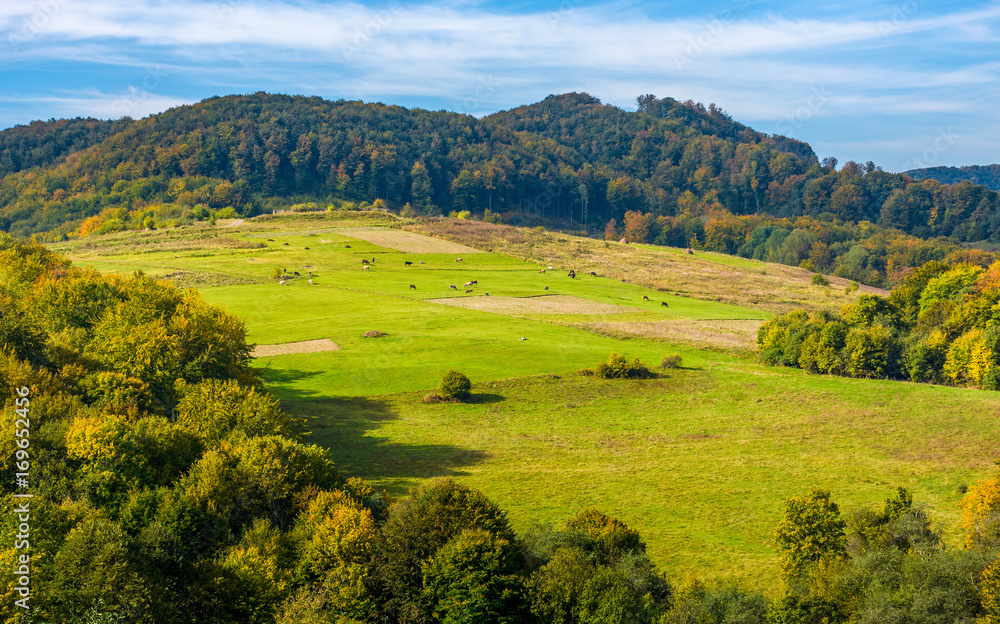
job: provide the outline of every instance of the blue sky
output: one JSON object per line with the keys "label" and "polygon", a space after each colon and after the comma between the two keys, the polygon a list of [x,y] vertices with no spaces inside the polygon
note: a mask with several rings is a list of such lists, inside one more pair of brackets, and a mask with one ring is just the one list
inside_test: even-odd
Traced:
{"label": "blue sky", "polygon": [[636,95],[646,93],[717,104],[737,119],[763,132],[786,134],[809,142],[820,157],[876,162],[890,172],[923,166],[997,163],[1000,126],[1000,2],[937,2],[910,0],[841,3],[732,0],[701,2],[650,2],[578,0],[535,2],[343,2],[312,0],[24,0],[0,4],[0,128],[55,117],[136,118],[215,95],[264,91],[372,101],[482,115],[571,91],[585,91],[610,104],[633,110]]}

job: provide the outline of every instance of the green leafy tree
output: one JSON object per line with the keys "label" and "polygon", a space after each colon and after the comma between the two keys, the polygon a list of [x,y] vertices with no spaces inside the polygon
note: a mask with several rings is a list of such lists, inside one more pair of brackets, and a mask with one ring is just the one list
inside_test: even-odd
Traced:
{"label": "green leafy tree", "polygon": [[433,481],[419,488],[408,498],[395,505],[382,529],[372,561],[375,582],[385,599],[382,609],[402,622],[421,622],[428,618],[420,598],[423,588],[423,576],[422,563],[434,556],[437,551],[464,530],[478,529],[488,532],[512,548],[516,538],[503,511],[480,492],[456,484],[452,479]]}
{"label": "green leafy tree", "polygon": [[422,565],[424,580],[423,595],[435,620],[447,624],[474,622],[516,623],[523,622],[527,613],[523,580],[519,574],[519,563],[509,542],[481,529],[468,529],[454,537]]}
{"label": "green leafy tree", "polygon": [[829,492],[817,489],[804,496],[788,498],[784,500],[785,510],[781,521],[775,529],[775,542],[778,548],[782,570],[787,579],[793,579],[806,573],[811,566],[825,559],[837,559],[846,556],[846,522],[841,518],[838,506],[830,500]]}
{"label": "green leafy tree", "polygon": [[577,614],[580,597],[588,579],[593,575],[596,569],[587,554],[581,548],[563,547],[557,549],[546,563],[532,574],[527,584],[532,613],[541,621],[556,624],[573,624],[578,622]]}

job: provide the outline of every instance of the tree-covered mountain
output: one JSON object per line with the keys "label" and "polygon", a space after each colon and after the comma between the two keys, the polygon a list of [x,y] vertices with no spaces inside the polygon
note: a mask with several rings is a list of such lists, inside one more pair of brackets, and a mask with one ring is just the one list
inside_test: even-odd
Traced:
{"label": "tree-covered mountain", "polygon": [[643,95],[635,113],[609,106],[586,94],[564,94],[477,120],[471,116],[349,101],[261,93],[213,98],[136,121],[93,122],[93,133],[109,133],[94,146],[80,136],[88,120],[42,125],[34,142],[16,139],[27,131],[22,127],[0,132],[0,144],[24,147],[10,150],[10,172],[0,180],[0,228],[22,236],[44,232],[48,237],[141,225],[179,223],[207,210],[230,208],[244,216],[293,203],[320,202],[324,205],[381,201],[390,208],[431,215],[466,210],[473,214],[500,213],[512,221],[529,215],[599,231],[611,220],[624,221],[627,212],[707,220],[712,215],[770,215],[777,218],[808,216],[823,221],[870,222],[923,238],[950,237],[954,242],[1000,239],[999,193],[970,183],[948,186],[850,162],[837,171],[835,158],[819,163],[809,145],[789,138],[762,134],[732,120],[717,107]]}
{"label": "tree-covered mountain", "polygon": [[964,181],[968,181],[974,184],[985,186],[995,191],[1000,191],[1000,164],[982,166],[978,165],[958,167],[941,166],[910,170],[904,173],[917,180],[931,179],[946,184],[957,184]]}

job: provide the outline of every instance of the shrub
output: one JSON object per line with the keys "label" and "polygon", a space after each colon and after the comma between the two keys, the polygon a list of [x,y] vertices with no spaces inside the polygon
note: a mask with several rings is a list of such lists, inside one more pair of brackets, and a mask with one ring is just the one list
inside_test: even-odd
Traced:
{"label": "shrub", "polygon": [[665,356],[661,361],[660,365],[661,369],[675,369],[680,367],[682,362],[682,358],[680,354],[676,353],[669,355]]}
{"label": "shrub", "polygon": [[845,294],[850,294],[858,290],[859,286],[857,282],[851,280],[846,288],[845,286]]}
{"label": "shrub", "polygon": [[369,338],[373,338],[382,337],[386,335],[386,334],[380,331],[376,330],[370,330],[372,331],[365,332],[362,337]]}
{"label": "shrub", "polygon": [[591,368],[583,368],[578,371],[578,375],[585,376],[595,376],[595,370]]}
{"label": "shrub", "polygon": [[440,392],[443,397],[463,400],[468,398],[471,393],[471,382],[465,375],[457,371],[451,370],[446,373],[443,378],[439,387]]}
{"label": "shrub", "polygon": [[647,366],[634,357],[630,363],[624,355],[612,352],[607,362],[601,362],[595,370],[595,375],[605,379],[620,378],[627,378],[638,379],[647,378],[652,375]]}
{"label": "shrub", "polygon": [[820,273],[815,273],[811,279],[811,284],[819,286],[829,286],[829,280],[825,276]]}

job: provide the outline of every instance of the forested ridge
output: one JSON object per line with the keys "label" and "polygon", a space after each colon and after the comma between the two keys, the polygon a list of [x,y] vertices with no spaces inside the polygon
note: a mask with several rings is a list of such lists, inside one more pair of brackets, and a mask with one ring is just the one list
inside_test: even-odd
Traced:
{"label": "forested ridge", "polygon": [[[599,233],[613,220],[621,228],[630,212],[662,220],[645,242],[713,248],[703,232],[710,222],[752,218],[755,227],[779,219],[810,219],[807,229],[823,244],[845,243],[844,254],[859,243],[873,259],[847,276],[884,285],[898,282],[885,247],[933,240],[941,249],[920,261],[942,258],[960,243],[1000,239],[998,192],[967,182],[950,186],[882,171],[873,163],[847,163],[838,169],[835,158],[819,162],[809,146],[791,138],[761,134],[733,120],[718,107],[646,95],[639,97],[636,113],[609,106],[586,94],[565,94],[479,119],[464,115],[350,101],[258,93],[213,98],[136,121],[100,122],[80,120],[37,123],[0,132],[0,228],[20,236],[37,234],[45,241],[71,234],[181,225],[214,213],[245,216],[297,204],[354,208],[374,205],[409,215],[463,213],[515,223],[543,220],[565,227]],[[829,240],[828,230],[853,230],[846,240]],[[754,235],[751,227],[734,246],[733,253]],[[900,268],[913,268],[921,262],[907,261]],[[674,232],[657,241],[662,229]],[[869,246],[872,235],[883,241]]]}
{"label": "forested ridge", "polygon": [[990,165],[978,165],[955,167],[941,166],[916,169],[905,172],[916,180],[932,179],[945,184],[955,184],[965,181],[985,186],[993,190],[1000,190],[1000,163]]}

